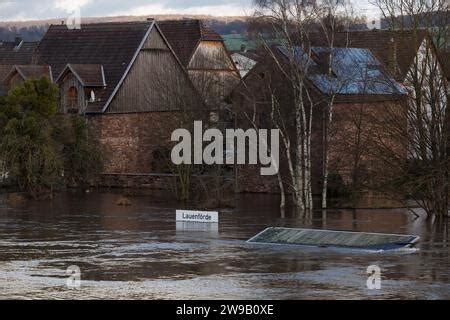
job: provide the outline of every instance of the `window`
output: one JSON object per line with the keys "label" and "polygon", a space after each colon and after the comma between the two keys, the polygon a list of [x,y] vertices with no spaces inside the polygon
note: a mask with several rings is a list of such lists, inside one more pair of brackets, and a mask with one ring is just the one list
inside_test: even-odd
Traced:
{"label": "window", "polygon": [[78,107],[78,91],[76,87],[70,87],[68,91],[68,107],[71,109],[77,109]]}

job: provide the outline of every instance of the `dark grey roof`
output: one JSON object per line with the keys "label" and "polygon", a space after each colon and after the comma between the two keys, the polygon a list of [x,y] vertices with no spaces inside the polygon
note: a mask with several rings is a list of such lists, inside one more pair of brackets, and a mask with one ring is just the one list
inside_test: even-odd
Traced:
{"label": "dark grey roof", "polygon": [[26,65],[31,64],[33,54],[38,45],[38,42],[22,42],[18,45],[14,42],[4,42],[0,41],[0,82],[5,78],[14,65]]}
{"label": "dark grey roof", "polygon": [[18,45],[14,42],[0,42],[0,65],[26,65],[31,63],[32,58],[33,54],[39,43],[37,42],[22,42]]}
{"label": "dark grey roof", "polygon": [[8,81],[11,76],[17,72],[25,80],[30,78],[34,78],[37,79],[46,76],[53,82],[53,78],[51,70],[52,69],[48,66],[34,65],[14,65],[10,70],[10,71],[7,76],[3,79],[4,82]]}
{"label": "dark grey roof", "polygon": [[203,21],[194,19],[196,20],[168,20],[158,21],[158,25],[178,57],[186,68],[189,64],[190,60],[196,49],[199,42],[202,41],[223,41],[222,37],[203,22]]}
{"label": "dark grey roof", "polygon": [[88,87],[104,87],[106,86],[103,66],[94,64],[68,64],[63,70],[63,72],[58,77],[55,82],[57,82],[69,71],[73,73],[78,79],[83,86]]}
{"label": "dark grey roof", "polygon": [[96,104],[90,104],[87,112],[101,112],[126,73],[137,52],[154,23],[150,21],[111,23],[102,23],[81,25],[81,29],[70,30],[64,25],[51,25],[37,49],[35,63],[40,64],[50,65],[55,76],[59,75],[68,64],[79,65],[94,65],[103,66],[106,85],[106,89],[99,91],[97,96],[99,100]]}

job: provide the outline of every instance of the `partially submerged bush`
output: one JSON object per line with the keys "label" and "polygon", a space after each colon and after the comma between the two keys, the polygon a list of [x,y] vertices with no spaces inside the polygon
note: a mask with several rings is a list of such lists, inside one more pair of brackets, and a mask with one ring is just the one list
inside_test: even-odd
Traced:
{"label": "partially submerged bush", "polygon": [[21,190],[28,190],[30,194],[39,193],[46,189],[51,190],[61,183],[62,166],[63,161],[57,147],[57,143],[52,136],[53,130],[50,121],[56,112],[58,89],[45,77],[39,80],[31,79],[15,87],[2,102],[0,109],[0,129],[1,133],[0,148],[0,153],[4,168],[3,169],[19,186]]}
{"label": "partially submerged bush", "polygon": [[20,189],[29,192],[33,197],[48,198],[42,196],[64,185],[84,185],[92,177],[102,169],[101,153],[96,143],[89,138],[87,126],[84,118],[80,115],[56,116],[59,89],[46,77],[39,79],[30,79],[12,89],[5,98],[0,99],[0,151],[1,175],[7,174],[9,180],[18,185]]}
{"label": "partially submerged bush", "polygon": [[65,181],[68,186],[78,186],[82,187],[89,184],[90,180],[103,169],[103,162],[101,148],[95,139],[89,137],[86,119],[77,114],[58,116],[58,121],[56,121],[55,138],[61,145],[61,152],[64,162],[64,175]]}

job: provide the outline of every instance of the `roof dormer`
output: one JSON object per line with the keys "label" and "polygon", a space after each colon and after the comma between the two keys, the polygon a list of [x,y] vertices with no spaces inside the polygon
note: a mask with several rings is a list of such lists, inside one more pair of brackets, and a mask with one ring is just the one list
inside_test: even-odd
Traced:
{"label": "roof dormer", "polygon": [[88,88],[106,88],[106,83],[104,70],[102,65],[94,64],[68,64],[63,70],[56,80],[56,83],[59,84],[63,81],[64,77],[70,72],[75,76],[83,87]]}

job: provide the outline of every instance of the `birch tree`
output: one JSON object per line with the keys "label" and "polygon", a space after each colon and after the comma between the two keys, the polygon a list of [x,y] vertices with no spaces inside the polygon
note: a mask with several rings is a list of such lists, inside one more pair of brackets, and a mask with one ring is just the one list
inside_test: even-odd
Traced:
{"label": "birch tree", "polygon": [[[311,143],[313,135],[313,126],[315,109],[323,100],[319,102],[314,99],[312,90],[308,83],[308,77],[311,65],[311,36],[321,32],[329,48],[327,75],[332,73],[333,49],[338,24],[342,24],[344,15],[350,13],[347,1],[326,0],[318,1],[282,0],[255,0],[256,9],[254,15],[255,20],[265,28],[260,34],[261,45],[277,67],[275,71],[281,73],[286,81],[286,85],[292,93],[293,115],[293,134],[289,134],[283,114],[278,111],[282,108],[277,100],[272,97],[271,101],[272,109],[271,113],[272,121],[276,128],[280,130],[284,147],[289,175],[287,185],[292,196],[294,205],[301,211],[311,211],[313,207]],[[328,155],[328,147],[329,139],[325,129],[331,124],[335,93],[330,91],[327,96],[325,109],[324,147],[324,180],[322,194],[322,207],[327,207]],[[273,48],[272,43],[278,43],[284,57],[280,58],[277,50]]]}
{"label": "birch tree", "polygon": [[[328,64],[327,73],[328,77],[331,78],[333,73],[333,49],[335,46],[337,33],[342,26],[348,31],[350,26],[350,22],[353,15],[352,8],[350,4],[344,1],[336,0],[327,0],[329,1],[324,1],[322,9],[318,9],[319,22],[320,28],[325,38],[326,44],[330,51],[327,66]],[[325,122],[324,132],[323,175],[322,200],[322,209],[326,209],[328,206],[328,184],[329,174],[330,152],[330,146],[332,138],[332,134],[330,134],[330,129],[332,125],[335,100],[340,88],[334,90],[331,86],[326,99]],[[345,87],[350,79],[339,79],[338,87]],[[348,46],[348,39],[340,46]]]}

